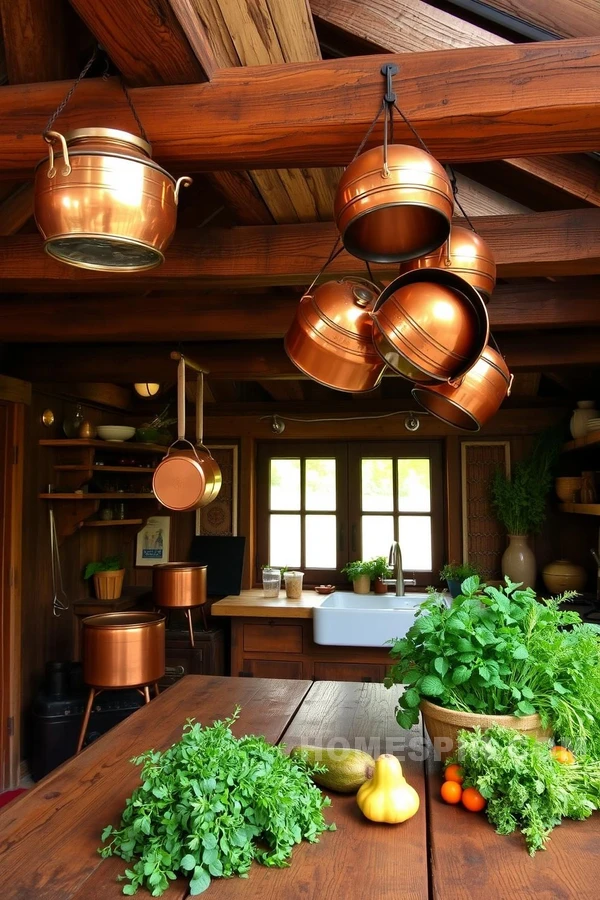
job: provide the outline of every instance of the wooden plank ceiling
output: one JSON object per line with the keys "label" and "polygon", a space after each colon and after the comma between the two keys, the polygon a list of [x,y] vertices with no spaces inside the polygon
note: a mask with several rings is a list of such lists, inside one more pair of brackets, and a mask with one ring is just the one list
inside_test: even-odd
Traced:
{"label": "wooden plank ceiling", "polygon": [[[332,209],[339,168],[350,161],[381,101],[380,53],[399,62],[398,100],[434,153],[457,165],[459,196],[477,228],[495,250],[500,281],[489,307],[491,322],[509,362],[519,372],[518,395],[534,397],[544,370],[560,384],[577,383],[572,367],[600,365],[600,163],[587,152],[600,149],[600,100],[596,87],[600,65],[600,14],[596,0],[534,0],[526,5],[508,0],[486,0],[487,6],[529,23],[561,40],[526,44],[518,32],[470,17],[451,1],[438,6],[415,0],[121,0],[0,0],[4,53],[0,54],[8,85],[0,89],[0,329],[5,346],[2,367],[14,374],[41,380],[50,368],[70,382],[169,380],[168,346],[186,340],[209,363],[214,400],[270,399],[280,405],[324,394],[310,388],[285,357],[281,343],[300,295],[327,257],[335,237]],[[132,276],[102,275],[66,267],[46,257],[32,222],[32,167],[45,152],[39,133],[97,40],[125,81],[160,161],[178,173],[192,172],[196,186],[182,196],[179,230],[161,269]],[[131,114],[114,78],[104,82],[93,69],[58,120],[60,129],[93,124],[132,129]],[[343,253],[329,272],[365,275],[363,264]],[[412,134],[398,121],[395,140],[413,142]],[[377,275],[391,278],[396,270],[382,267]],[[381,142],[379,126],[369,143]]]}

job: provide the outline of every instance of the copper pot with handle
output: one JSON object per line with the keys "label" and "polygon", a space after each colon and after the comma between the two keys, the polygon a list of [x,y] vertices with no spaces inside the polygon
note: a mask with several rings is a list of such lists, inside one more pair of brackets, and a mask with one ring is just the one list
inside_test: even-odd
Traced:
{"label": "copper pot with handle", "polygon": [[199,460],[205,476],[205,490],[199,504],[201,509],[215,500],[221,490],[222,482],[222,475],[220,467],[212,455],[208,447],[203,443],[204,435],[204,373],[200,372],[197,377],[196,396],[196,444],[195,451]]}
{"label": "copper pot with handle", "polygon": [[454,205],[454,197],[451,183],[442,165],[431,155],[416,146],[388,144],[367,150],[350,163],[342,175],[336,193],[334,207],[335,220],[346,250],[358,258],[378,263],[404,262],[431,252],[440,247],[448,237]]}
{"label": "copper pot with handle", "polygon": [[458,378],[471,368],[481,355],[488,341],[489,333],[489,319],[486,307],[481,296],[469,283],[454,273],[440,269],[426,269],[410,272],[395,279],[382,292],[373,310],[374,332],[374,346],[387,365],[407,380],[428,384]]}
{"label": "copper pot with handle", "polygon": [[412,390],[413,397],[430,413],[445,422],[466,431],[475,432],[496,413],[506,396],[510,395],[513,377],[510,373],[504,359],[497,349],[488,344],[479,359],[472,368],[467,371],[457,383],[446,383],[433,386],[419,385]]}
{"label": "copper pot with handle", "polygon": [[380,382],[386,367],[373,345],[373,326],[370,314],[380,290],[371,282],[358,277],[347,277],[325,283],[305,294],[299,303],[294,320],[285,337],[284,344],[287,354],[297,367],[312,379],[330,388],[357,393],[373,390]]}
{"label": "copper pot with handle", "polygon": [[44,240],[44,248],[48,254],[69,265],[103,271],[140,271],[160,265],[164,260],[164,253],[175,232],[179,191],[192,182],[187,176],[176,179],[151,159],[152,148],[148,142],[127,132],[106,128],[82,128],[66,134],[50,131],[44,136],[49,145],[49,158],[41,161],[36,168],[34,210],[35,220]]}
{"label": "copper pot with handle", "polygon": [[162,614],[134,611],[99,614],[83,619],[83,668],[84,680],[88,685],[101,689],[140,687],[158,682],[165,673],[165,618]]}
{"label": "copper pot with handle", "polygon": [[483,297],[486,302],[489,300],[496,283],[496,266],[493,254],[487,242],[473,230],[463,226],[453,225],[446,243],[435,251],[403,264],[401,268],[401,274],[415,269],[444,268],[460,276],[471,284]]}

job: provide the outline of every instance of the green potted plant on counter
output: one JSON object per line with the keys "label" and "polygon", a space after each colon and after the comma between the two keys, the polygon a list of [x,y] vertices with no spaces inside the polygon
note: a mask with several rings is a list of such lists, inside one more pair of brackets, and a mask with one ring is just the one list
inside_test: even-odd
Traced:
{"label": "green potted plant on counter", "polygon": [[348,578],[353,584],[353,591],[359,594],[368,594],[370,590],[371,581],[373,577],[373,561],[358,561],[349,562],[342,570],[342,574],[346,574]]}
{"label": "green potted plant on counter", "polygon": [[373,580],[374,593],[379,594],[385,594],[388,590],[388,586],[384,583],[384,579],[390,577],[391,571],[390,567],[386,558],[381,556],[371,560],[372,569],[371,570],[371,576]]}
{"label": "green potted plant on counter", "polygon": [[93,577],[94,588],[97,599],[102,600],[115,600],[120,599],[125,572],[121,556],[105,557],[99,561],[94,561],[87,564],[84,573],[84,579],[88,580]]}
{"label": "green potted plant on counter", "polygon": [[600,758],[600,628],[591,624],[583,624],[576,612],[562,609],[562,604],[575,595],[571,592],[554,599],[538,601],[535,592],[508,581],[502,587],[484,586],[476,575],[463,581],[461,594],[448,605],[442,595],[433,592],[421,605],[414,623],[403,639],[395,641],[390,654],[395,662],[384,682],[388,688],[397,684],[405,686],[397,707],[397,720],[404,729],[417,723],[420,709],[429,735],[443,757],[455,748],[457,733],[461,728],[488,727],[496,723],[543,739],[553,735],[576,753],[584,752]]}
{"label": "green potted plant on counter", "polygon": [[439,574],[440,579],[446,582],[450,593],[453,598],[457,597],[460,593],[462,582],[471,576],[479,574],[475,566],[468,563],[456,564],[458,563],[449,563],[444,566]]}

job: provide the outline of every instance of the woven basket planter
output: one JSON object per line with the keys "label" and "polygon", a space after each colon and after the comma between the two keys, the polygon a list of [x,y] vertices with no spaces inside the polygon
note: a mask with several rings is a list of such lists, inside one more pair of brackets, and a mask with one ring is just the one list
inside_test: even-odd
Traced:
{"label": "woven basket planter", "polygon": [[95,593],[98,600],[115,600],[120,598],[122,589],[125,572],[124,569],[110,571],[100,572],[93,575]]}
{"label": "woven basket planter", "polygon": [[546,740],[552,737],[553,732],[551,728],[544,728],[538,713],[522,717],[503,715],[496,716],[465,712],[448,709],[436,705],[428,701],[422,700],[420,707],[426,729],[434,746],[434,758],[444,760],[456,750],[458,732],[463,729],[472,730],[477,727],[485,729],[495,724],[516,730],[539,740]]}

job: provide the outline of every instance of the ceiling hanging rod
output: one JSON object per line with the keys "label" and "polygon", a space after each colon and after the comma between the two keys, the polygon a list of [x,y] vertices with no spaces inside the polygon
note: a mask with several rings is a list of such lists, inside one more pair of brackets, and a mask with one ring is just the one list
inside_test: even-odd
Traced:
{"label": "ceiling hanging rod", "polygon": [[178,351],[172,351],[169,357],[173,360],[178,361],[184,360],[186,366],[200,374],[205,375],[210,375],[209,370],[202,367],[197,363],[182,353]]}

